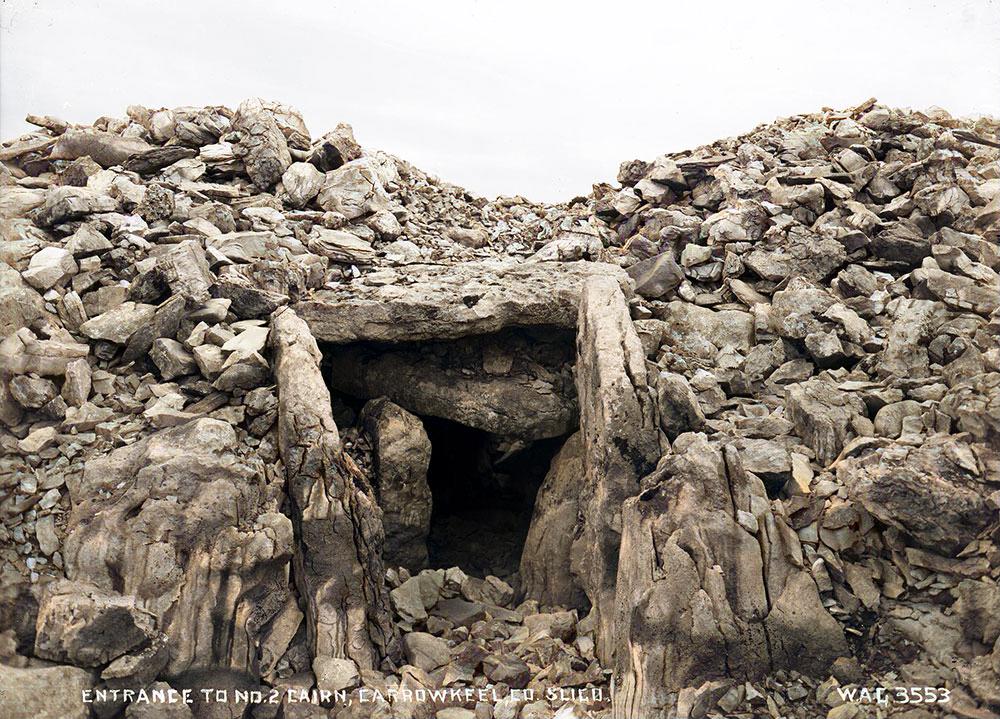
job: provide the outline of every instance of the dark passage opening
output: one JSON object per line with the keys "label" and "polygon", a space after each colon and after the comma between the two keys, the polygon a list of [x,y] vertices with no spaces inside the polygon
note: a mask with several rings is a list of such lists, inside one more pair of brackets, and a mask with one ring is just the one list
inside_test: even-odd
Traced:
{"label": "dark passage opening", "polygon": [[433,505],[428,543],[430,567],[458,566],[468,573],[479,576],[494,575],[505,579],[517,571],[524,543],[530,524],[536,496],[552,459],[564,441],[564,437],[539,440],[533,442],[504,438],[451,421],[433,417],[422,417],[432,446],[428,480],[433,497]]}
{"label": "dark passage opening", "polygon": [[[574,378],[575,332],[559,327],[507,328],[496,333],[441,340],[388,343],[361,342],[324,346],[324,374],[330,387],[334,418],[348,447],[363,465],[371,461],[375,494],[385,513],[387,563],[415,570],[424,566],[424,539],[426,535],[426,563],[433,568],[459,567],[471,576],[511,578],[518,570],[539,489],[556,453],[578,426],[578,411]],[[396,425],[361,422],[358,416],[366,402],[383,397],[420,419],[432,447],[425,476],[426,440],[414,434],[412,417],[396,420]],[[377,450],[371,432],[388,439]],[[383,456],[400,471],[379,464]]]}

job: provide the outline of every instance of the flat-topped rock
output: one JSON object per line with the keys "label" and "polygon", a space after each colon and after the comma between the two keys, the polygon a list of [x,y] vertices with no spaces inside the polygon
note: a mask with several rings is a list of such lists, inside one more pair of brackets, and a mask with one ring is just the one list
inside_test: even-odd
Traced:
{"label": "flat-topped rock", "polygon": [[552,326],[571,328],[576,327],[578,303],[584,281],[592,276],[609,276],[618,281],[627,297],[632,295],[631,283],[625,272],[614,265],[582,261],[563,263],[511,263],[495,261],[483,261],[454,265],[414,265],[372,273],[342,289],[322,291],[295,306],[296,313],[306,321],[317,340],[332,343],[347,343],[359,341],[420,341],[492,333],[507,327]]}

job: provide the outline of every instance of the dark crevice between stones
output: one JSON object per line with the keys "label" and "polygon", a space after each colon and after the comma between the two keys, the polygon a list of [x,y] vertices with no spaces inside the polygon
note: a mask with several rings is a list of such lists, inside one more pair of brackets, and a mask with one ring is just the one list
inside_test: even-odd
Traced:
{"label": "dark crevice between stones", "polygon": [[428,544],[430,567],[458,566],[470,574],[481,577],[491,574],[505,579],[517,571],[533,511],[536,495],[552,460],[564,441],[564,436],[529,442],[504,438],[446,420],[424,417],[424,426],[431,440],[432,448],[428,480],[433,496],[433,506]]}

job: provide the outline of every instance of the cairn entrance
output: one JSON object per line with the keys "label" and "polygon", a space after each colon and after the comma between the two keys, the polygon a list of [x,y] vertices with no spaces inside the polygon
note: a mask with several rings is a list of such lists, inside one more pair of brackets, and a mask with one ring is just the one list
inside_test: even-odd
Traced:
{"label": "cairn entrance", "polygon": [[458,566],[471,575],[508,578],[518,570],[538,491],[556,453],[579,423],[572,366],[575,359],[575,332],[559,327],[507,328],[496,333],[435,341],[409,342],[363,342],[323,346],[324,372],[334,400],[361,414],[356,424],[371,448],[373,484],[384,515],[387,565],[397,563],[410,569]]}
{"label": "cairn entrance", "polygon": [[432,446],[428,477],[433,503],[428,541],[429,564],[433,568],[459,566],[469,574],[482,577],[490,574],[506,579],[518,569],[525,540],[532,517],[536,495],[553,457],[564,441],[563,436],[531,442],[501,437],[440,418],[424,417],[423,422]]}

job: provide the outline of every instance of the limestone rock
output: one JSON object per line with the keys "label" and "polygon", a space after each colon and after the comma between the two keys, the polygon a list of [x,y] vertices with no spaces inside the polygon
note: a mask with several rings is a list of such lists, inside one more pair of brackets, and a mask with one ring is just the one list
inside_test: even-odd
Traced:
{"label": "limestone rock", "polygon": [[0,708],[7,719],[87,719],[91,716],[88,706],[82,702],[83,692],[93,688],[95,681],[91,673],[84,669],[70,666],[20,667],[5,665],[0,673]]}
{"label": "limestone rock", "polygon": [[339,123],[333,131],[327,133],[317,140],[309,161],[323,172],[334,170],[351,161],[358,159],[362,154],[361,148],[355,140],[351,126],[346,123]]}
{"label": "limestone rock", "polygon": [[23,407],[29,409],[40,409],[58,394],[55,384],[49,380],[25,375],[19,375],[12,378],[9,383],[10,396]]}
{"label": "limestone rock", "polygon": [[848,489],[849,496],[882,521],[908,534],[920,546],[950,555],[959,551],[996,518],[995,510],[990,507],[986,497],[998,483],[990,479],[986,468],[991,456],[990,449],[935,435],[920,447],[892,446],[838,463],[837,474]]}
{"label": "limestone rock", "polygon": [[[768,505],[763,486],[742,468],[735,447],[724,452],[701,434],[686,434],[676,439],[674,451],[656,470],[655,483],[643,494],[626,501],[618,582],[616,670],[622,684],[614,699],[615,709],[624,715],[651,716],[670,707],[671,693],[715,678],[755,679],[782,667],[804,672],[823,673],[834,659],[848,650],[838,622],[823,608],[816,585],[802,562],[796,535]],[[754,536],[734,519],[740,509],[757,517],[760,527]]]}
{"label": "limestone rock", "polygon": [[385,547],[383,553],[387,566],[403,566],[417,571],[427,565],[427,537],[430,525],[432,502],[431,490],[426,481],[431,453],[431,443],[419,418],[385,399],[371,401],[364,406],[362,416],[372,442],[375,488],[379,504],[383,512],[383,524],[385,531]]}
{"label": "limestone rock", "polygon": [[148,144],[136,138],[129,138],[111,133],[92,130],[69,130],[61,135],[50,153],[50,158],[71,160],[87,156],[105,168],[123,164],[132,155],[142,153],[151,149]]}
{"label": "limestone rock", "polygon": [[408,662],[426,671],[430,672],[448,663],[451,658],[450,650],[446,642],[439,638],[423,632],[412,632],[405,635],[403,639],[403,646]]}
{"label": "limestone rock", "polygon": [[818,462],[824,465],[832,463],[848,440],[857,433],[857,420],[865,416],[865,404],[856,396],[838,389],[832,383],[819,379],[811,379],[806,382],[789,385],[786,391],[788,417],[794,423],[796,433],[814,450]]}
{"label": "limestone rock", "polygon": [[324,183],[316,199],[317,204],[325,210],[340,213],[350,221],[385,208],[389,202],[378,170],[371,161],[365,158],[360,158],[346,163],[340,167],[327,173]]}
{"label": "limestone rock", "polygon": [[317,656],[313,663],[313,671],[316,676],[316,685],[319,690],[333,692],[350,689],[356,686],[360,680],[359,674],[356,665],[352,660],[325,656]]}
{"label": "limestone rock", "polygon": [[232,121],[233,128],[240,134],[238,153],[242,157],[249,177],[260,190],[267,190],[279,181],[284,173],[292,163],[287,141],[279,128],[274,116],[259,99],[250,99],[242,103]]}
{"label": "limestone rock", "polygon": [[655,257],[644,260],[631,266],[628,270],[629,275],[636,283],[635,292],[642,296],[653,299],[657,299],[671,296],[674,291],[683,279],[683,273],[673,256],[672,252],[668,251]]}
{"label": "limestone rock", "polygon": [[168,380],[194,373],[198,367],[193,356],[178,341],[168,338],[159,338],[153,342],[150,357],[159,370],[162,378]]}
{"label": "limestone rock", "polygon": [[578,577],[593,607],[592,612],[596,629],[598,655],[606,662],[612,657],[614,650],[613,628],[619,546],[623,529],[621,507],[625,500],[639,492],[639,479],[655,466],[660,452],[653,414],[653,401],[647,385],[644,354],[620,287],[613,277],[594,277],[585,284],[580,302],[577,342],[578,353],[576,369],[584,454],[585,475],[579,498],[583,524],[574,533],[575,539],[571,552],[571,570]]}
{"label": "limestone rock", "polygon": [[281,182],[290,204],[294,207],[302,207],[309,203],[318,194],[324,183],[325,175],[312,164],[301,162],[293,162],[282,176]]}
{"label": "limestone rock", "polygon": [[134,597],[123,597],[82,582],[61,581],[47,587],[40,605],[34,654],[53,661],[70,663],[81,667],[94,667],[105,664],[152,638],[153,618],[137,606]]}
{"label": "limestone rock", "polygon": [[700,430],[705,422],[705,417],[696,395],[683,375],[667,372],[660,372],[655,381],[657,393],[658,415],[660,426],[671,441],[684,432]]}
{"label": "limestone rock", "polygon": [[306,323],[290,310],[279,310],[272,318],[272,344],[279,395],[278,434],[299,539],[296,549],[296,580],[308,610],[306,614],[309,639],[313,656],[350,657],[362,669],[374,668],[396,643],[389,620],[388,598],[383,582],[382,553],[384,537],[380,513],[370,487],[352,461],[342,451],[338,430],[333,420],[329,393],[319,369],[320,353]]}
{"label": "limestone rock", "polygon": [[132,302],[125,302],[116,307],[83,323],[79,328],[80,332],[88,338],[105,340],[119,344],[125,344],[134,333],[151,320],[156,310],[156,306]]}
{"label": "limestone rock", "polygon": [[309,325],[317,339],[325,342],[346,343],[359,341],[438,340],[495,332],[511,326],[536,326],[575,327],[582,285],[593,275],[609,275],[623,286],[629,286],[626,274],[610,265],[590,262],[517,264],[488,261],[445,267],[430,265],[408,265],[405,271],[407,284],[396,283],[397,272],[386,272],[383,283],[359,285],[349,294],[316,292],[312,300],[297,304],[296,311]]}
{"label": "limestone rock", "polygon": [[[163,430],[135,443],[89,461],[76,494],[64,550],[67,577],[92,584],[107,592],[119,587],[125,595],[143,596],[143,609],[156,617],[156,628],[168,637],[171,647],[169,673],[174,674],[194,668],[249,667],[254,658],[261,631],[272,616],[266,606],[284,595],[292,547],[292,528],[289,519],[269,507],[262,481],[263,469],[260,460],[237,456],[237,435],[230,424],[215,419],[197,419],[175,428]],[[229,582],[237,582],[243,592],[229,591]]]}
{"label": "limestone rock", "polygon": [[580,480],[584,473],[583,443],[581,434],[577,432],[570,436],[553,459],[536,499],[531,523],[524,545],[520,567],[521,576],[526,596],[543,604],[584,608],[587,600],[579,581],[572,573],[568,562],[579,511]]}
{"label": "limestone rock", "polygon": [[[330,382],[332,387],[357,397],[385,396],[410,411],[420,415],[442,417],[503,436],[536,439],[560,436],[572,430],[576,423],[577,405],[569,365],[572,359],[572,339],[562,332],[512,332],[451,342],[426,343],[415,349],[407,346],[386,348],[360,345],[339,348],[330,359]],[[503,366],[490,364],[490,357],[505,358]]]}
{"label": "limestone rock", "polygon": [[63,283],[78,271],[78,265],[69,251],[60,247],[46,247],[33,255],[27,269],[21,274],[25,281],[35,288],[43,291]]}

